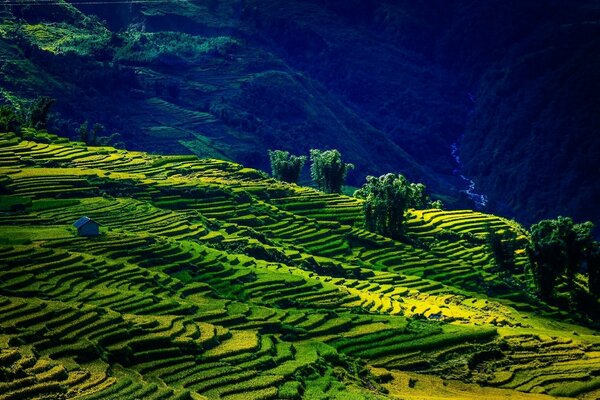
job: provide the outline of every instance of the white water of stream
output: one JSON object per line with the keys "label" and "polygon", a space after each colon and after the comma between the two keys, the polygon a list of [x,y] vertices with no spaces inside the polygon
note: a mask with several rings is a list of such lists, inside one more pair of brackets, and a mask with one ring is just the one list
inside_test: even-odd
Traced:
{"label": "white water of stream", "polygon": [[457,164],[457,168],[454,172],[466,183],[467,189],[460,191],[463,192],[474,202],[477,209],[482,209],[487,205],[488,199],[486,195],[477,193],[475,190],[475,182],[471,179],[465,176],[461,172],[463,168],[459,153],[458,142],[451,144],[451,154]]}

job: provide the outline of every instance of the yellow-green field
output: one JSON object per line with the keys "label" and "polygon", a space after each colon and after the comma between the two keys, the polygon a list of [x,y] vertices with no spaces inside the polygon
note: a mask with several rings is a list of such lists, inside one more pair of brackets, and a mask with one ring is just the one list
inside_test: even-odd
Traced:
{"label": "yellow-green field", "polygon": [[[533,298],[524,249],[528,241],[527,232],[513,221],[472,211],[410,210],[407,225],[411,243],[403,243],[363,230],[360,200],[275,181],[258,172],[229,162],[185,156],[159,156],[67,142],[22,141],[13,134],[0,134],[0,399],[202,399],[380,399],[542,399],[561,395],[591,400],[600,397],[600,339],[597,332],[576,324],[568,315]],[[493,256],[485,239],[490,231],[513,230],[517,271],[507,282],[494,267]],[[71,224],[84,215],[102,224],[100,237],[80,238]]]}

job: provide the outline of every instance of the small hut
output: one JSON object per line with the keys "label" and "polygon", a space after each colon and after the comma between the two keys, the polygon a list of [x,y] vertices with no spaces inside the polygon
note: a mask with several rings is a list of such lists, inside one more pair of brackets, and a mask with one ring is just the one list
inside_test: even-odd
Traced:
{"label": "small hut", "polygon": [[97,222],[89,218],[84,216],[77,220],[73,225],[77,230],[79,236],[89,237],[96,236],[100,235],[100,224]]}

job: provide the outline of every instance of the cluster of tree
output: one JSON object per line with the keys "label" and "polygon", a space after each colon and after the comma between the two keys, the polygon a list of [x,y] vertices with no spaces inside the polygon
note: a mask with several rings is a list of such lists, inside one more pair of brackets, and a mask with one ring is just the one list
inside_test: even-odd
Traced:
{"label": "cluster of tree", "polygon": [[[327,193],[341,193],[342,187],[347,176],[348,171],[354,168],[353,164],[343,162],[340,152],[337,150],[321,150],[314,149],[310,150],[311,163],[310,170],[311,177],[318,189]],[[298,180],[303,167],[307,159],[306,156],[298,156],[292,155],[286,151],[277,150],[269,152],[273,178],[292,183],[296,183]]]}
{"label": "cluster of tree", "polygon": [[4,105],[0,106],[0,132],[12,132],[20,135],[22,128],[32,128],[40,130],[46,129],[48,121],[50,109],[56,100],[45,96],[37,97],[27,108],[19,109],[9,105]]}
{"label": "cluster of tree", "polygon": [[[558,281],[566,283],[570,304],[579,309],[584,314],[592,315],[585,310],[600,296],[600,245],[592,235],[593,226],[591,222],[576,224],[570,218],[560,217],[554,220],[543,220],[530,228],[531,240],[528,249],[532,274],[540,298],[547,301],[553,300]],[[364,200],[364,220],[366,229],[396,239],[404,239],[404,227],[406,211],[411,208],[443,208],[441,201],[431,201],[427,195],[425,185],[418,183],[411,183],[402,175],[389,173],[378,177],[368,176],[364,185],[353,195]],[[311,176],[319,190],[329,193],[340,193],[347,173],[353,166],[342,161],[341,154],[336,150],[321,151],[312,149],[310,153],[311,167]],[[509,229],[499,231],[490,230],[487,235],[487,244],[492,252],[497,270],[509,273],[520,273],[515,265],[516,233]],[[302,169],[307,159],[305,156],[295,156],[285,151],[269,151],[273,176],[277,179],[294,183],[298,181]],[[579,272],[588,276],[588,294],[580,296],[581,290],[575,288],[575,277]],[[591,302],[585,296],[592,298]]]}
{"label": "cluster of tree", "polygon": [[515,252],[517,248],[516,234],[513,230],[505,229],[496,231],[496,230],[490,228],[487,233],[486,238],[487,243],[492,253],[495,265],[498,271],[513,272],[522,272],[520,271],[516,271],[517,267],[515,263]]}
{"label": "cluster of tree", "polygon": [[296,183],[300,176],[301,171],[307,159],[307,156],[299,156],[291,155],[289,152],[280,150],[269,150],[269,155],[272,172],[272,176],[276,179],[292,183]]}
{"label": "cluster of tree", "polygon": [[106,128],[101,124],[95,123],[90,130],[88,121],[86,121],[82,124],[81,124],[78,130],[78,135],[80,140],[90,146],[106,146],[111,145],[115,147],[120,148],[124,147],[124,143],[120,141],[120,133],[114,133],[108,136],[98,136]]}
{"label": "cluster of tree", "polygon": [[421,183],[411,183],[402,175],[389,173],[378,177],[368,176],[365,185],[354,193],[355,197],[364,199],[364,214],[366,229],[393,238],[398,239],[402,237],[404,229],[405,213],[410,208],[442,208],[441,200],[431,201],[425,191],[426,187]]}
{"label": "cluster of tree", "polygon": [[22,121],[19,114],[15,110],[15,109],[7,105],[2,105],[0,108],[0,132],[10,132],[19,133],[21,126]]}
{"label": "cluster of tree", "polygon": [[600,244],[594,238],[592,232],[594,225],[590,222],[575,224],[571,218],[565,217],[558,217],[557,219],[540,221],[530,227],[531,241],[528,251],[534,278],[540,298],[552,301],[558,278],[565,279],[569,292],[573,292],[575,284],[575,274],[580,273],[587,274],[590,294],[597,298],[600,294]]}
{"label": "cluster of tree", "polygon": [[[21,135],[23,128],[32,128],[36,130],[46,130],[48,126],[49,115],[52,106],[55,102],[55,99],[45,96],[41,96],[32,101],[28,107],[18,109],[10,105],[5,104],[0,106],[0,132],[12,132]],[[111,135],[99,135],[105,129],[103,125],[95,123],[90,130],[87,120],[77,129],[77,137],[83,142],[91,146],[98,146],[111,145],[115,147],[124,147],[124,145],[120,140],[120,134],[114,133]]]}
{"label": "cluster of tree", "polygon": [[[364,199],[364,210],[365,226],[370,230],[386,236],[398,239],[402,237],[406,210],[410,208],[443,208],[441,201],[431,201],[427,195],[425,185],[418,183],[411,183],[403,176],[390,173],[379,177],[368,176],[367,181],[362,188],[353,193],[355,197]],[[311,165],[310,169],[311,177],[318,189],[327,193],[340,193],[348,172],[353,168],[352,164],[344,162],[339,151],[334,149],[325,151],[313,149],[310,152]],[[273,177],[286,182],[294,183],[298,181],[301,171],[307,159],[303,156],[295,156],[286,151],[276,150],[269,153]]]}
{"label": "cluster of tree", "polygon": [[323,151],[315,149],[310,149],[311,168],[310,170],[312,179],[320,190],[329,193],[341,193],[342,186],[346,178],[348,171],[354,168],[353,164],[343,162],[339,150],[329,150]]}

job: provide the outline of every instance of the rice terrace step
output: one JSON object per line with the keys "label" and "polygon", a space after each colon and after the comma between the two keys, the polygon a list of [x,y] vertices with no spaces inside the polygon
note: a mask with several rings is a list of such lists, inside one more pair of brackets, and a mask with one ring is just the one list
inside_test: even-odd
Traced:
{"label": "rice terrace step", "polygon": [[[396,241],[363,229],[361,200],[349,196],[325,194],[314,189],[280,182],[237,164],[219,160],[154,155],[68,141],[41,143],[1,132],[0,143],[0,399],[207,399],[428,398],[550,399],[554,396],[585,399],[600,399],[600,339],[598,332],[570,318],[565,312],[533,299],[526,278],[528,232],[513,221],[476,211],[410,210],[407,216],[408,241]],[[493,265],[494,256],[484,237],[492,230],[514,232],[516,273],[508,281]],[[84,215],[100,225],[100,236],[80,237],[71,224]],[[205,123],[200,112],[195,120]]]}

